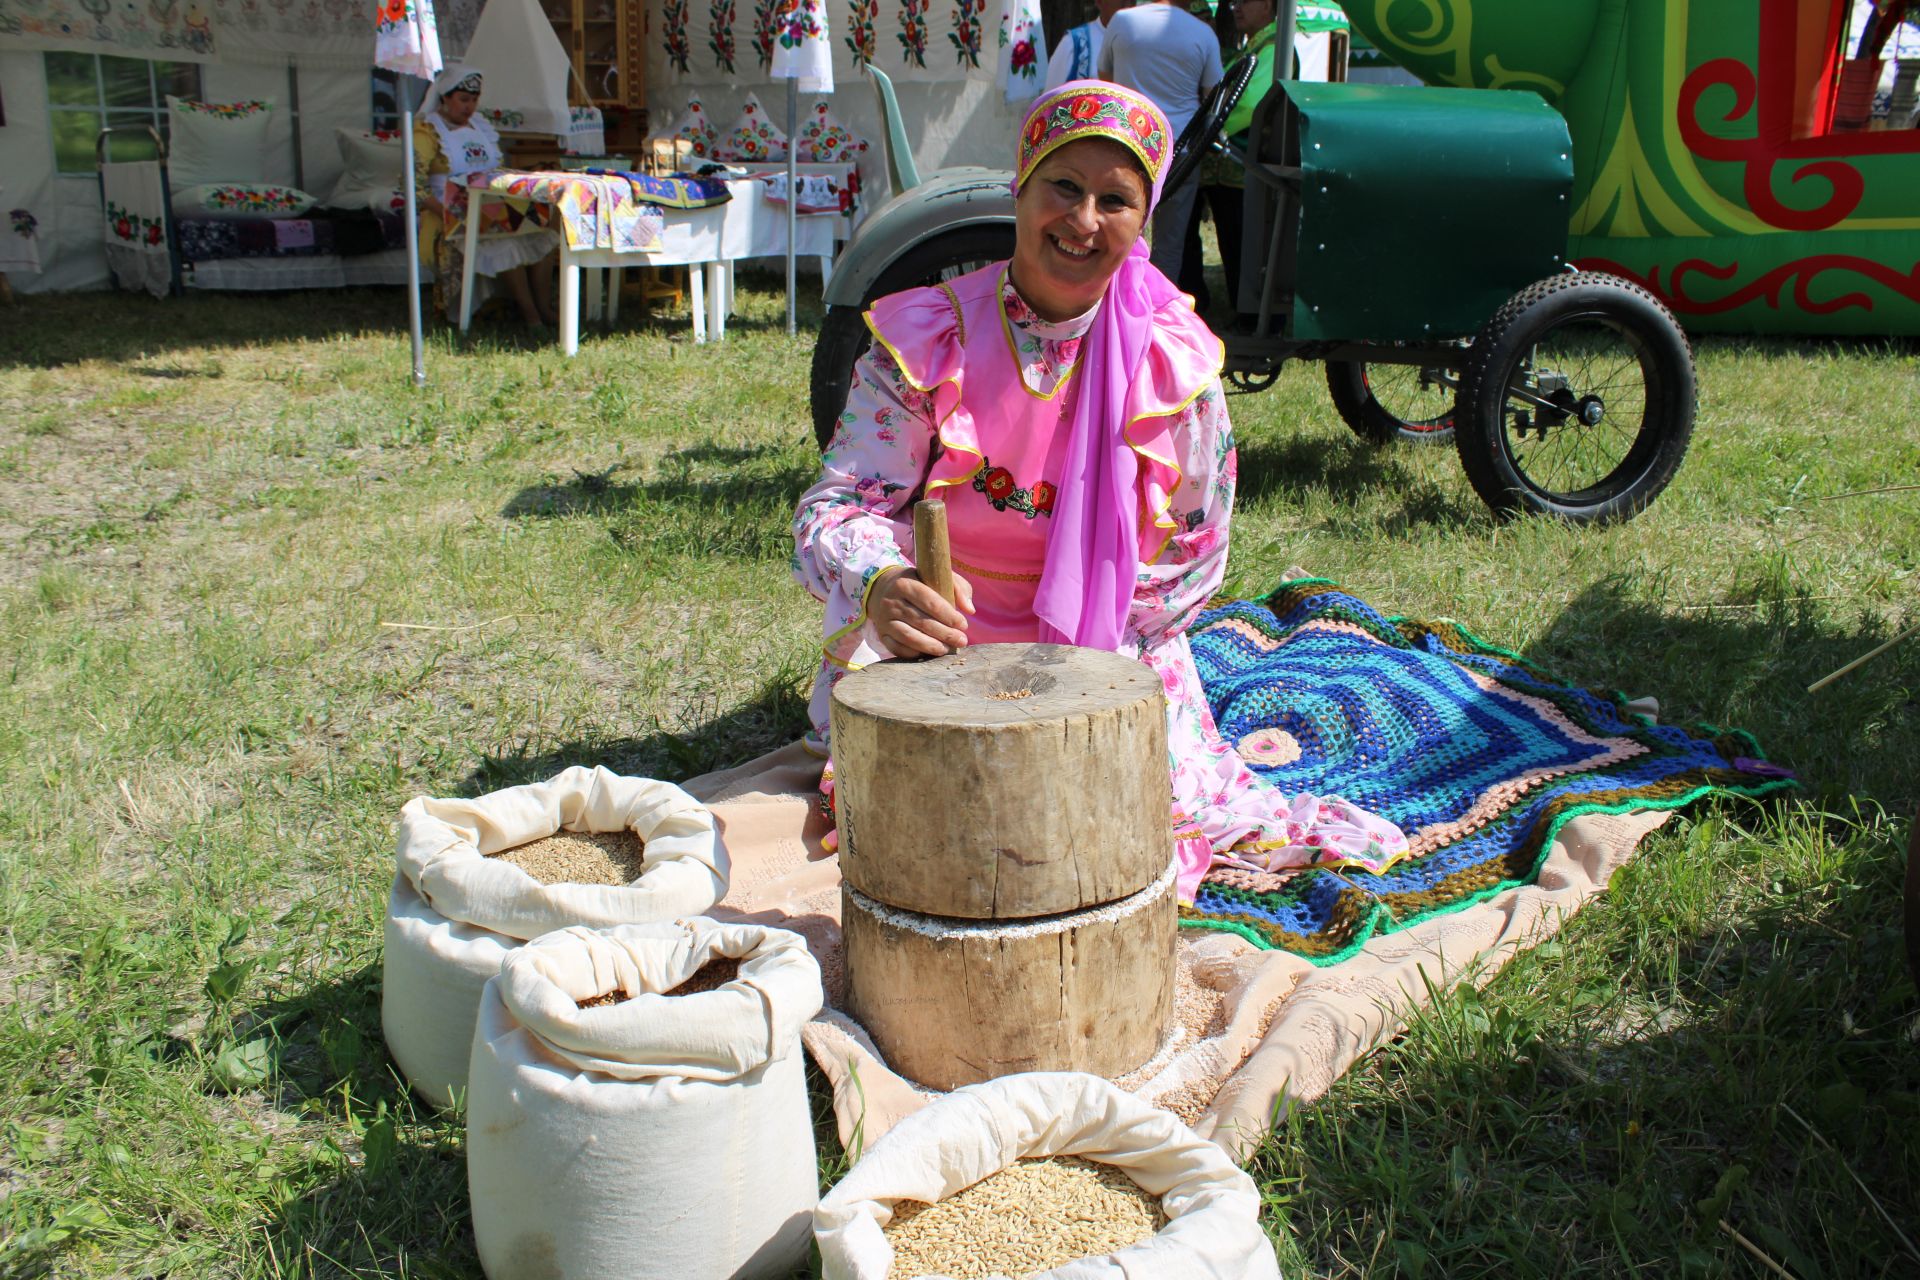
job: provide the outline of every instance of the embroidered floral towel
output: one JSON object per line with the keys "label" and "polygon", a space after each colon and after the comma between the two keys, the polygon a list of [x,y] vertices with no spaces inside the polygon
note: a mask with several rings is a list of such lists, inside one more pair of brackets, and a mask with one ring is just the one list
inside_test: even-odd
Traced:
{"label": "embroidered floral towel", "polygon": [[127,163],[112,163],[101,166],[103,193],[106,208],[105,229],[106,253],[113,278],[121,288],[136,291],[144,290],[156,297],[166,297],[171,285],[171,262],[167,241],[167,213],[161,164],[158,160]]}

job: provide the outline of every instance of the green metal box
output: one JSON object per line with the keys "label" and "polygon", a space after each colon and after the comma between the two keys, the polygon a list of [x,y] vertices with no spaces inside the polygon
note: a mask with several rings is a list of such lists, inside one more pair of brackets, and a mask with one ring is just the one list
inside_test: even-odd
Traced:
{"label": "green metal box", "polygon": [[1533,93],[1499,90],[1282,82],[1293,118],[1289,160],[1301,170],[1292,336],[1300,340],[1415,341],[1471,336],[1512,294],[1564,268],[1573,170],[1568,129],[1563,118]]}

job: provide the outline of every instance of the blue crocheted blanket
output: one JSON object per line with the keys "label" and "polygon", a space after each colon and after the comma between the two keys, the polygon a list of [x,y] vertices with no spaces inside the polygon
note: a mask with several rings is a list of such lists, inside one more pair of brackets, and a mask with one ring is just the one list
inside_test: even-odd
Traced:
{"label": "blue crocheted blanket", "polygon": [[1355,953],[1371,936],[1466,907],[1534,878],[1559,826],[1580,813],[1673,809],[1713,793],[1758,796],[1796,786],[1789,772],[1768,763],[1754,740],[1743,731],[1661,724],[1630,710],[1621,696],[1572,688],[1517,654],[1489,645],[1455,622],[1388,618],[1325,579],[1286,582],[1264,599],[1223,603],[1200,614],[1189,634],[1217,727],[1228,742],[1260,745],[1241,752],[1252,768],[1284,791],[1340,796],[1395,821],[1411,838],[1412,855],[1381,874],[1319,868],[1283,875],[1217,866],[1203,881],[1194,904],[1181,910],[1183,926],[1229,931],[1328,965]]}

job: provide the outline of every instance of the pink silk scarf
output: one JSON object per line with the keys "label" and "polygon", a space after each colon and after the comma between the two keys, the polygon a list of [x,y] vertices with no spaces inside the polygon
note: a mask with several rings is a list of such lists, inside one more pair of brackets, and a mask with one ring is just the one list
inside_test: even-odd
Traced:
{"label": "pink silk scarf", "polygon": [[1145,244],[1138,240],[1112,279],[1081,349],[1081,372],[1035,609],[1041,623],[1039,639],[1113,651],[1119,648],[1131,606],[1139,553],[1140,500],[1138,456],[1128,442],[1125,416],[1129,392],[1141,374],[1153,336],[1153,317],[1160,307],[1179,296],[1177,288],[1148,260]]}

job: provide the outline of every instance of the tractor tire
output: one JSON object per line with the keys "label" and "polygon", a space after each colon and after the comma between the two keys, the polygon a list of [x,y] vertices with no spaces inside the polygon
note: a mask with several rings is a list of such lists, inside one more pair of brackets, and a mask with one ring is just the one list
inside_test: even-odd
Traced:
{"label": "tractor tire", "polygon": [[1647,290],[1614,276],[1583,272],[1560,275],[1535,283],[1508,301],[1485,325],[1470,349],[1455,413],[1455,444],[1468,479],[1479,496],[1502,518],[1524,513],[1544,514],[1580,524],[1620,522],[1642,512],[1674,477],[1688,448],[1696,410],[1695,372],[1687,339],[1669,311]]}
{"label": "tractor tire", "polygon": [[[1371,444],[1382,446],[1398,443],[1443,444],[1453,439],[1456,406],[1450,391],[1439,395],[1419,384],[1419,376],[1423,371],[1412,366],[1372,364],[1354,361],[1327,361],[1326,370],[1329,392],[1337,412],[1358,437]],[[1383,403],[1379,397],[1384,392],[1392,405]]]}
{"label": "tractor tire", "polygon": [[1014,234],[1011,225],[968,226],[936,235],[913,247],[883,271],[859,306],[830,306],[815,348],[811,373],[811,409],[817,445],[824,452],[833,437],[848,398],[854,367],[872,341],[864,320],[865,310],[880,298],[911,288],[932,285],[1013,255]]}

